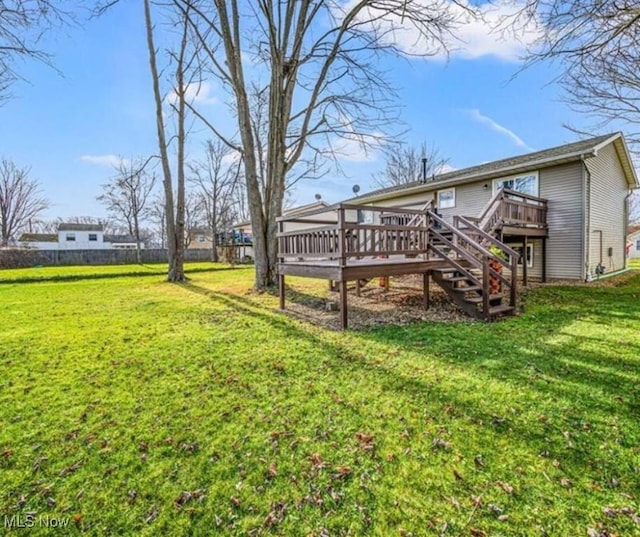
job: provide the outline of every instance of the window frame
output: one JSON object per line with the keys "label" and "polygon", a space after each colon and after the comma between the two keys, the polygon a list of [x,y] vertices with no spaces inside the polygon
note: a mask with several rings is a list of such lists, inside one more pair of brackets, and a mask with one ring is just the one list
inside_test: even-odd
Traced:
{"label": "window frame", "polygon": [[88,241],[91,242],[97,242],[98,240],[98,234],[96,233],[89,233],[88,236]]}
{"label": "window frame", "polygon": [[[534,253],[535,251],[533,243],[528,243],[526,247],[528,252],[527,257],[527,268],[533,268],[534,264]],[[506,244],[511,248],[521,253],[523,246],[520,242],[519,244]],[[518,268],[523,266],[523,258],[521,254],[517,264]]]}
{"label": "window frame", "polygon": [[532,172],[522,173],[514,175],[493,179],[492,183],[493,191],[494,196],[500,189],[498,186],[500,184],[509,181],[514,181],[514,184],[517,179],[524,178],[529,176],[534,177],[535,181],[535,188],[533,193],[525,192],[521,192],[512,188],[509,190],[514,190],[521,193],[525,195],[530,195],[535,197],[539,197],[540,188],[539,173],[537,170]]}
{"label": "window frame", "polygon": [[76,234],[71,232],[66,232],[65,237],[65,242],[76,242]]}
{"label": "window frame", "polygon": [[[438,190],[436,194],[437,208],[440,209],[450,209],[456,207],[456,191],[455,187],[451,187],[439,190]],[[452,195],[451,200],[445,200],[448,202],[450,201],[451,204],[443,205],[441,196],[441,194],[451,192]]]}

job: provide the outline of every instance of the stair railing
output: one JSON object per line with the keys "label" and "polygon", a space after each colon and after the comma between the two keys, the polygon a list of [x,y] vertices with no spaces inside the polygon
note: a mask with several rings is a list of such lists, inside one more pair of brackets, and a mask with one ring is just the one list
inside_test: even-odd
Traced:
{"label": "stair railing", "polygon": [[483,246],[490,244],[489,248],[496,248],[500,250],[500,255],[496,256],[501,262],[502,265],[510,270],[511,280],[509,284],[510,292],[510,305],[515,307],[516,303],[517,285],[517,267],[520,257],[519,253],[492,235],[482,229],[467,218],[462,216],[454,216],[453,221],[453,225],[468,235],[474,235],[480,238],[477,242]]}
{"label": "stair railing", "polygon": [[[510,290],[510,305],[514,308],[516,304],[517,282],[517,271],[518,253],[474,224],[466,220],[465,224],[472,224],[467,227],[484,238],[490,237],[489,242],[503,253],[510,256],[509,260],[495,254],[476,240],[467,232],[447,222],[433,211],[427,213],[431,223],[429,227],[429,249],[457,270],[482,290],[483,304],[483,312],[485,317],[489,317],[490,301],[490,281],[491,277],[495,278]],[[489,265],[491,260],[511,270],[511,278],[507,279],[500,271],[496,270]],[[458,262],[461,258],[474,268],[482,271],[482,280],[478,279],[471,271]],[[452,258],[435,244],[436,239],[456,253],[457,258]],[[451,239],[445,235],[445,231],[451,233]]]}

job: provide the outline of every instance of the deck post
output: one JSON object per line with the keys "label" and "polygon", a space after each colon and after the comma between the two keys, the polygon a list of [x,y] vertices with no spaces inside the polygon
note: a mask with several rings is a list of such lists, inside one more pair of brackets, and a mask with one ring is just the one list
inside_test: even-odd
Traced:
{"label": "deck post", "polygon": [[542,237],[542,282],[545,283],[547,282],[547,247],[546,249],[547,244],[546,237]]}
{"label": "deck post", "polygon": [[283,274],[279,274],[278,278],[279,298],[279,309],[284,310],[285,308],[285,277]]}
{"label": "deck post", "polygon": [[522,268],[523,282],[523,286],[526,286],[528,282],[528,260],[527,249],[528,243],[526,234],[523,238],[523,251],[522,262],[523,270]]}
{"label": "deck post", "polygon": [[345,209],[341,205],[338,209],[337,219],[338,229],[338,249],[339,263],[340,267],[344,267],[346,264],[346,247],[345,224]]}
{"label": "deck post", "polygon": [[340,330],[346,330],[348,327],[347,302],[347,281],[339,281],[340,293]]}
{"label": "deck post", "polygon": [[356,296],[360,297],[361,295],[361,283],[360,279],[357,279],[356,282]]}
{"label": "deck post", "polygon": [[423,272],[423,306],[425,310],[428,310],[430,306],[430,271]]}
{"label": "deck post", "polygon": [[482,305],[484,317],[488,320],[490,316],[490,277],[489,273],[490,267],[488,258],[483,256],[482,285]]}

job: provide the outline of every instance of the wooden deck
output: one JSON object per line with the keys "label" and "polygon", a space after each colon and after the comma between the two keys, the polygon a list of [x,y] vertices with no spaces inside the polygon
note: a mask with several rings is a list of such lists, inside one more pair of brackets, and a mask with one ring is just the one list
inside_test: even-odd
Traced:
{"label": "wooden deck", "polygon": [[[428,307],[431,276],[468,314],[487,319],[515,310],[517,265],[519,254],[497,238],[505,233],[522,237],[525,245],[527,237],[547,237],[546,200],[503,189],[496,194],[478,218],[453,217],[453,224],[445,220],[427,204],[420,210],[404,208],[341,204],[301,215],[279,218],[279,254],[278,263],[280,308],[285,309],[285,276],[295,276],[325,279],[336,283],[340,292],[340,310],[341,328],[347,328],[347,282],[355,280],[358,293],[363,283],[374,278],[416,274],[423,274],[424,306]],[[492,292],[492,281],[505,291],[499,294]]]}

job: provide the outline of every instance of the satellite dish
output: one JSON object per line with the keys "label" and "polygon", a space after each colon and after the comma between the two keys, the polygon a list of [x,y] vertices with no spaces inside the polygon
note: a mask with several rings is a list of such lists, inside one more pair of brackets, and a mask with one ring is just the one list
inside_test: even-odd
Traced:
{"label": "satellite dish", "polygon": [[316,195],[315,193],[315,199],[318,201],[322,200],[321,199],[321,194],[317,193]]}
{"label": "satellite dish", "polygon": [[353,193],[357,195],[360,190],[360,186],[356,184],[352,188]]}

